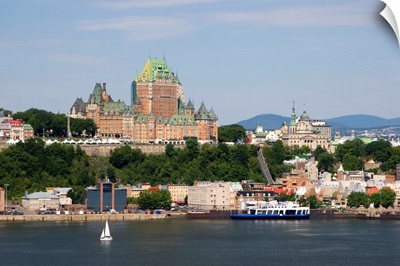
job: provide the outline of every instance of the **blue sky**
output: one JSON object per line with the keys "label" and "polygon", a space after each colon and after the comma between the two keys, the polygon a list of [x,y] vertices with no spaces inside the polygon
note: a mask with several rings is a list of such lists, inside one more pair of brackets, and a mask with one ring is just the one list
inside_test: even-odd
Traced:
{"label": "blue sky", "polygon": [[262,114],[272,113],[290,117],[293,100],[298,114],[305,110],[312,119],[324,119],[351,114],[368,114],[388,118],[400,117],[400,111],[398,107],[400,83],[400,50],[394,33],[385,21],[379,14],[385,6],[380,0],[307,0],[152,0],[113,1],[93,0],[78,1],[34,0],[0,1],[0,106],[15,112],[36,108],[65,114],[78,96],[87,100],[96,82],[107,82],[107,90],[114,100],[120,99],[130,104],[130,86],[132,81],[142,69],[149,57],[165,58],[182,83],[186,99],[194,101],[196,109],[204,102],[208,110],[212,107],[219,117],[220,125],[230,124]]}

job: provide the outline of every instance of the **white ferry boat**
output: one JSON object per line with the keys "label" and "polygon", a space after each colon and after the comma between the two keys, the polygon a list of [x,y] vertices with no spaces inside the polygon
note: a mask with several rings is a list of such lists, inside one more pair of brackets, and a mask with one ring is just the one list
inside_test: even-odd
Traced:
{"label": "white ferry boat", "polygon": [[237,213],[231,213],[230,217],[233,219],[309,219],[310,215],[310,207],[301,207],[298,203],[294,202],[281,202],[273,201],[267,202],[263,201],[261,202],[245,202],[244,210],[240,211]]}

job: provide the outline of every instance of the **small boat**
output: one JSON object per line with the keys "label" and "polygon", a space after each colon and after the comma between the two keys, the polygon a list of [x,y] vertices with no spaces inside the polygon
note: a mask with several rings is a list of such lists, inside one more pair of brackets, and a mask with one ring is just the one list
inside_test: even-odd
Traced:
{"label": "small boat", "polygon": [[100,239],[102,241],[108,241],[112,240],[112,236],[111,236],[108,224],[108,221],[106,221],[105,226],[103,229]]}
{"label": "small boat", "polygon": [[270,202],[264,202],[253,204],[246,204],[247,206],[245,208],[246,210],[240,213],[231,213],[230,216],[233,219],[310,219],[310,207],[301,207],[298,203],[294,202],[285,202],[279,203],[276,201],[272,201]]}

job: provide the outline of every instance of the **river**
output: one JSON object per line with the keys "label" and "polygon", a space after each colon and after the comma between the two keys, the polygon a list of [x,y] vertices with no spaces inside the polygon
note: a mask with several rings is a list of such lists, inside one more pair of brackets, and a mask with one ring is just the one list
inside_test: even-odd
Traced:
{"label": "river", "polygon": [[175,265],[379,265],[400,265],[400,221],[388,221],[348,219],[325,220],[321,219],[299,221],[213,220],[193,220],[183,218],[155,221],[113,221],[109,223],[113,241],[103,244],[99,239],[104,222],[0,222],[0,265]]}

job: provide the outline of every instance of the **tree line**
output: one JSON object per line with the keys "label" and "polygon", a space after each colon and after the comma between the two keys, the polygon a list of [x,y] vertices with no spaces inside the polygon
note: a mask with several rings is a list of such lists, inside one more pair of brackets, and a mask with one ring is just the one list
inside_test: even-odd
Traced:
{"label": "tree line", "polygon": [[[57,138],[62,137],[68,137],[68,117],[63,114],[56,114],[43,110],[32,108],[28,110],[23,112],[18,112],[12,115],[13,119],[21,119],[24,123],[29,124],[33,127],[36,136],[47,137],[53,137]],[[70,126],[71,132],[73,137],[82,137],[83,135],[91,137],[96,134],[97,127],[93,120],[94,119],[84,119],[70,118]],[[11,113],[10,111],[6,111],[7,114]]]}
{"label": "tree line", "polygon": [[347,198],[347,206],[349,207],[353,207],[357,208],[361,206],[368,208],[372,203],[375,208],[381,206],[387,209],[390,205],[392,208],[396,198],[396,193],[391,190],[392,189],[386,188],[382,188],[378,193],[374,193],[370,195],[367,194],[362,192],[351,192]]}

